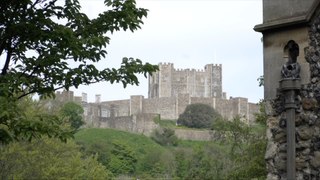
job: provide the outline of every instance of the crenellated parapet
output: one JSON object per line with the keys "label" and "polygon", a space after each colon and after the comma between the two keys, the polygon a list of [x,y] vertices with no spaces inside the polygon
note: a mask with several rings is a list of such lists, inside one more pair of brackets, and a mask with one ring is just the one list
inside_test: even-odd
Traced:
{"label": "crenellated parapet", "polygon": [[179,94],[184,94],[188,93],[194,97],[216,97],[223,98],[222,85],[222,64],[209,64],[205,65],[204,69],[189,69],[191,68],[183,69],[179,68],[175,69],[173,63],[159,63],[159,71],[156,72],[149,76],[149,98],[171,97],[175,97]]}

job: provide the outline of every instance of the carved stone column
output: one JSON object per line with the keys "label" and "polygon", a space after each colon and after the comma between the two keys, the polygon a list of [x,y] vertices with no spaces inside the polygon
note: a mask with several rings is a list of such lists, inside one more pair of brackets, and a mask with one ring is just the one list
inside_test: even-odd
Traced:
{"label": "carved stone column", "polygon": [[296,131],[295,125],[296,117],[296,110],[298,109],[297,102],[297,97],[300,87],[301,89],[300,79],[296,79],[290,78],[292,79],[284,79],[280,81],[280,89],[284,96],[284,107],[285,111],[283,112],[284,114],[286,125],[286,144],[287,148],[286,153],[287,153],[286,157],[287,159],[286,161],[287,179],[293,180],[296,179],[296,142],[295,144],[296,137],[295,135]]}

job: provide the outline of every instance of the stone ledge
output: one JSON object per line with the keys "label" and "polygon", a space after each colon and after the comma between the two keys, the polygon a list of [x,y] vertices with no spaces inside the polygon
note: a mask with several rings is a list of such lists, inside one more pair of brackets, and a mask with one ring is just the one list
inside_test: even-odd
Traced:
{"label": "stone ledge", "polygon": [[256,25],[253,29],[258,32],[264,32],[270,30],[288,27],[293,26],[303,25],[308,23],[311,19],[317,10],[317,9],[320,5],[320,1],[315,1],[307,13],[304,15],[297,16],[283,19],[270,21],[271,22],[265,22],[262,24],[260,24]]}

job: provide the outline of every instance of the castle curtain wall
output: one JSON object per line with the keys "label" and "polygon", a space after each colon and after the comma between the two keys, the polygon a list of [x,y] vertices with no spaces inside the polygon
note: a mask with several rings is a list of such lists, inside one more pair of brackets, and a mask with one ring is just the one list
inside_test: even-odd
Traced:
{"label": "castle curtain wall", "polygon": [[143,112],[146,113],[155,113],[160,114],[162,119],[176,119],[176,98],[166,97],[161,98],[149,99],[144,99],[143,104]]}

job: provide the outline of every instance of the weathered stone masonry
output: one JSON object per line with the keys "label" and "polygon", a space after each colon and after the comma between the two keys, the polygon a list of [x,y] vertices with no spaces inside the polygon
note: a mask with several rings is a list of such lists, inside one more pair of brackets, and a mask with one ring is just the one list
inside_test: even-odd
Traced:
{"label": "weathered stone masonry", "polygon": [[162,119],[177,119],[182,112],[183,112],[187,105],[195,103],[200,103],[207,104],[213,107],[223,116],[228,119],[230,119],[238,115],[242,117],[247,117],[248,123],[254,122],[254,113],[258,112],[258,105],[251,103],[250,104],[246,98],[234,98],[228,99],[212,98],[207,98],[191,97],[187,94],[183,95],[180,95],[176,97],[166,97],[154,99],[146,99],[142,96],[133,96],[128,100],[111,101],[101,102],[99,105],[95,103],[88,103],[84,104],[86,120],[90,122],[98,120],[100,114],[99,111],[101,111],[101,117],[110,117],[113,113],[115,117],[124,116],[129,116],[137,114],[149,113],[154,114],[160,114]]}
{"label": "weathered stone masonry", "polygon": [[268,128],[267,132],[268,144],[265,157],[267,164],[268,175],[267,179],[277,180],[278,179],[288,179],[288,174],[287,155],[288,152],[287,145],[286,133],[288,121],[293,120],[286,117],[284,102],[286,97],[283,92],[278,89],[279,85],[281,66],[286,62],[288,57],[284,48],[289,41],[293,40],[300,46],[300,54],[298,61],[301,66],[301,86],[296,97],[295,124],[295,161],[295,174],[293,179],[315,180],[320,179],[320,80],[320,18],[319,14],[320,8],[320,0],[314,0],[296,1],[284,0],[280,1],[276,0],[264,0],[264,24],[255,26],[255,30],[263,33],[264,56],[265,97],[268,107],[268,113],[269,117],[267,121]]}
{"label": "weathered stone masonry", "polygon": [[151,98],[172,97],[176,97],[180,94],[188,94],[192,97],[209,97],[226,98],[224,93],[222,91],[222,64],[209,64],[205,65],[204,69],[199,70],[193,69],[175,69],[173,63],[159,63],[159,71],[155,72],[149,76],[149,90],[148,97]]}

